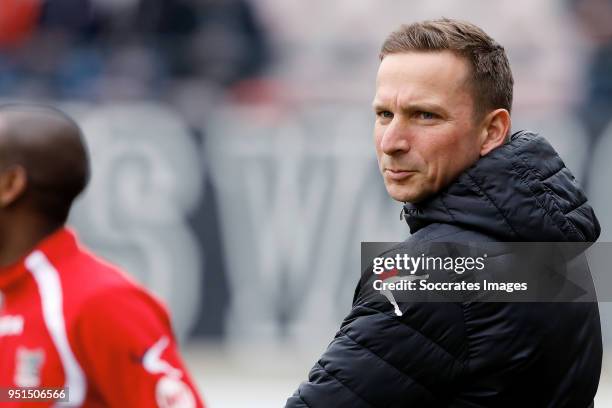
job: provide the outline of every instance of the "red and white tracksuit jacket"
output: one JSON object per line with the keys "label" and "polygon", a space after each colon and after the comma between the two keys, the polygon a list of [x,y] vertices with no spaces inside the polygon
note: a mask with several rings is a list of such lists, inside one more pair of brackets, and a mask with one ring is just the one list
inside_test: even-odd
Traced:
{"label": "red and white tracksuit jacket", "polygon": [[[43,241],[29,254],[15,264],[0,270],[0,388],[15,387],[68,387],[71,406],[98,407],[204,407],[179,355],[167,311],[154,297],[115,267],[102,261],[80,246],[74,233],[63,227]],[[1,406],[52,406],[53,402],[42,404],[24,400]]]}

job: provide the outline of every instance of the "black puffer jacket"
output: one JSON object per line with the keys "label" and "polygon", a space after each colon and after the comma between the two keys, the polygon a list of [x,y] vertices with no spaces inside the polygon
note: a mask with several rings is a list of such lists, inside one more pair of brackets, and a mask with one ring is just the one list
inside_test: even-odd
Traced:
{"label": "black puffer jacket", "polygon": [[[358,285],[352,310],[324,354],[310,372],[309,377],[287,401],[287,407],[335,408],[340,407],[561,407],[582,408],[590,405],[597,390],[601,367],[602,345],[597,303],[401,303],[403,316],[397,317],[389,303],[367,303],[360,295],[362,288]],[[406,218],[412,233],[407,242],[530,241],[594,242],[600,234],[599,224],[584,194],[552,147],[541,136],[528,132],[518,132],[504,145],[482,158],[442,192],[420,205],[405,205]]]}

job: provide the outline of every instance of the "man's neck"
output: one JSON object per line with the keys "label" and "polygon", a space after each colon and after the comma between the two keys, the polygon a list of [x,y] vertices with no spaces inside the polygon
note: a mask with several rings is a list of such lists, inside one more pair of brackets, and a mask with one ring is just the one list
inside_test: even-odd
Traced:
{"label": "man's neck", "polygon": [[43,240],[50,235],[61,226],[56,223],[52,223],[31,217],[27,222],[13,222],[4,228],[2,233],[3,237],[0,243],[0,267],[5,267],[13,264],[29,253]]}

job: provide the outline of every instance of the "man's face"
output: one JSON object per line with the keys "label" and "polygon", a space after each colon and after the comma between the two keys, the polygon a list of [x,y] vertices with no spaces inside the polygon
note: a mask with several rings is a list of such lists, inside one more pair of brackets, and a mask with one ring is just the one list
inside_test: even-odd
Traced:
{"label": "man's face", "polygon": [[8,198],[9,194],[10,196],[14,195],[9,191],[12,186],[11,180],[13,179],[12,174],[14,171],[14,167],[12,161],[8,159],[11,157],[10,143],[4,133],[5,132],[5,128],[1,118],[0,119],[0,223],[3,221],[7,213],[7,208],[13,200]]}
{"label": "man's face", "polygon": [[399,201],[416,203],[436,193],[453,181],[459,174],[479,158],[480,147],[477,135],[479,131],[475,123],[471,90],[468,81],[470,70],[468,62],[449,51],[435,52],[413,52],[387,55],[380,64],[376,84],[376,93],[373,105],[376,115],[374,135],[379,166],[389,195]]}

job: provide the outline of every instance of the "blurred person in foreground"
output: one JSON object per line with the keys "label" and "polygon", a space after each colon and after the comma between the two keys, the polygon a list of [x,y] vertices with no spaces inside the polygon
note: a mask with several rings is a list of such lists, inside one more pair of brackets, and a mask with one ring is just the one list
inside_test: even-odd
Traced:
{"label": "blurred person in foreground", "polygon": [[[389,196],[404,203],[403,213],[412,233],[405,243],[454,242],[595,242],[601,230],[587,199],[555,151],[542,136],[526,131],[510,132],[513,83],[511,70],[504,49],[473,23],[444,19],[406,25],[389,35],[382,47],[373,106],[375,111],[374,139],[379,165]],[[520,407],[587,407],[593,404],[601,369],[602,343],[597,302],[556,303],[468,302],[400,302],[398,314],[389,303],[364,301],[365,284],[359,281],[351,311],[325,353],[311,371],[309,377],[287,401],[286,407]]]}
{"label": "blurred person in foreground", "polygon": [[[117,268],[99,259],[80,244],[76,234],[64,225],[73,201],[86,187],[90,173],[88,157],[80,129],[68,116],[52,108],[26,105],[5,105],[0,107],[0,389],[31,387],[37,388],[64,387],[68,389],[70,406],[103,407],[203,407],[202,403],[180,357],[167,311],[161,303]],[[27,405],[28,400],[14,401],[16,406]]]}

